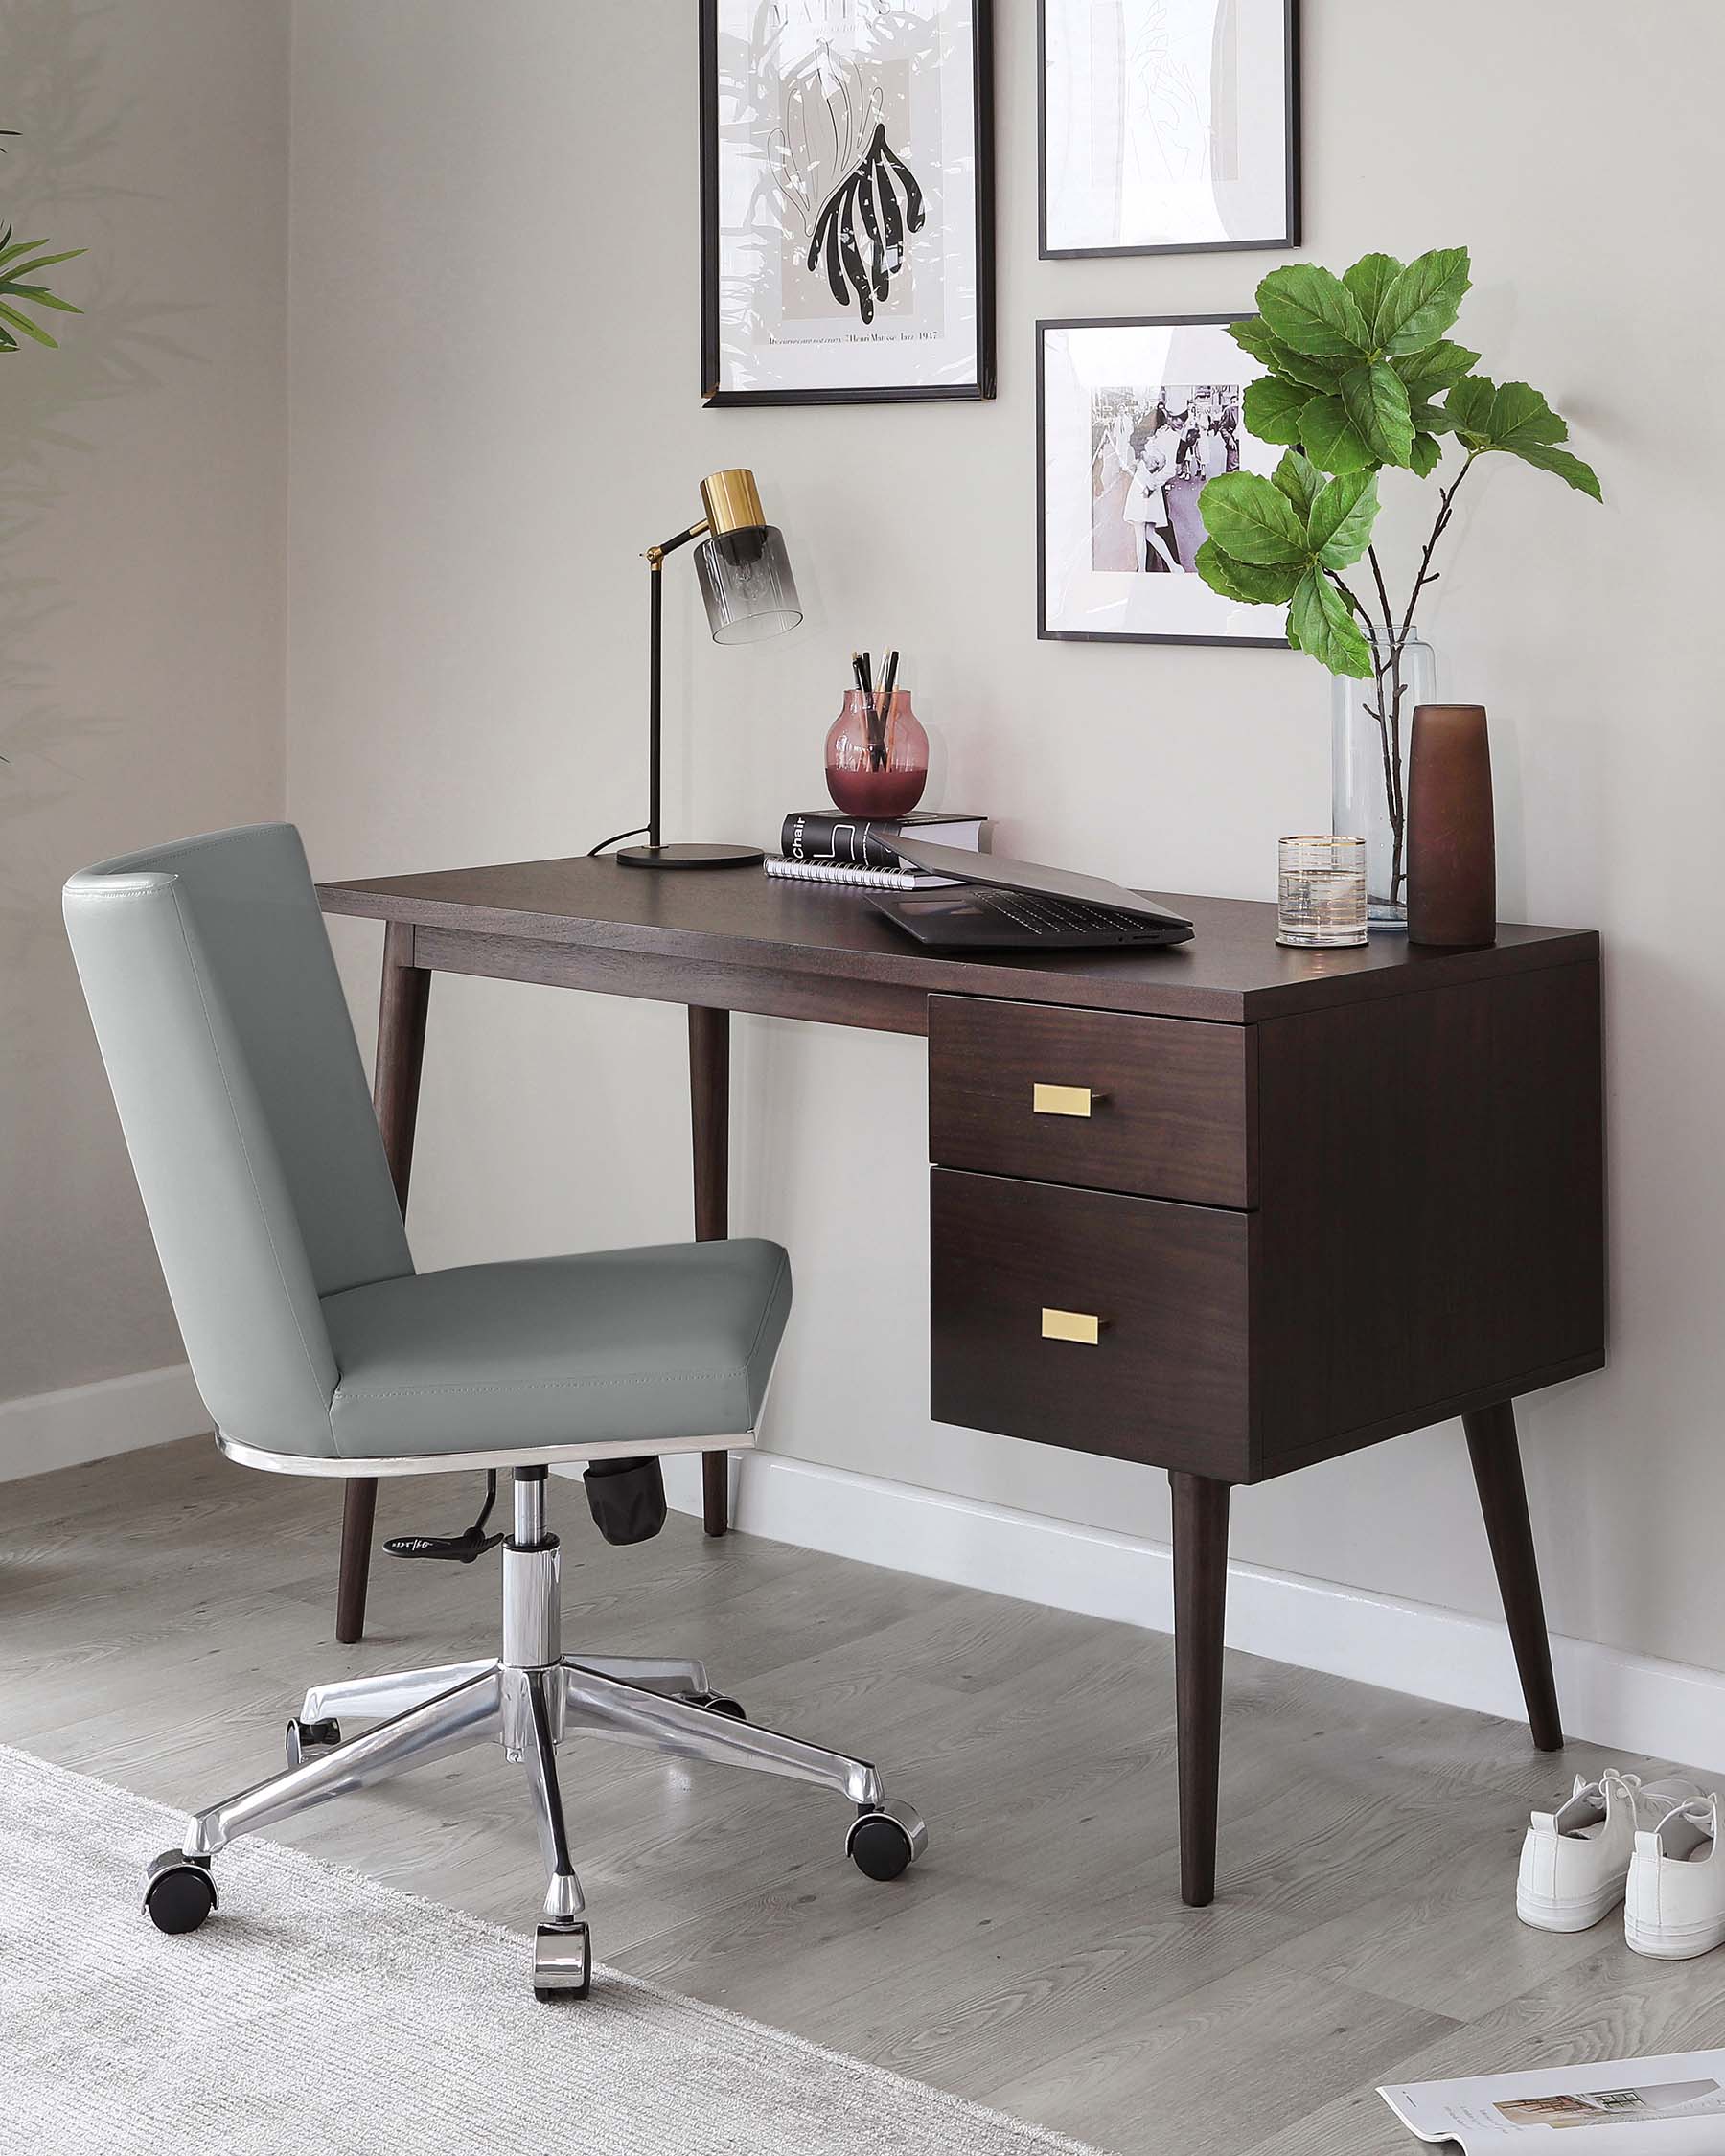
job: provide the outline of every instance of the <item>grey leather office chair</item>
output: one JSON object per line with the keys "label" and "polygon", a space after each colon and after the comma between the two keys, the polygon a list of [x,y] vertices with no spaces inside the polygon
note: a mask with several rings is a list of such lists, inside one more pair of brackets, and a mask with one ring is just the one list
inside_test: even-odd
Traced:
{"label": "grey leather office chair", "polygon": [[[575,1735],[611,1738],[790,1777],[840,1791],[856,1806],[846,1848],[869,1877],[895,1878],[923,1851],[927,1831],[910,1806],[887,1800],[874,1766],[761,1728],[710,1687],[701,1662],[564,1655],[559,1634],[559,1545],[544,1524],[547,1467],[635,1461],[636,1500],[662,1453],[750,1444],[791,1302],[787,1253],[765,1240],[713,1242],[415,1273],[298,832],[287,824],[226,831],[105,862],[70,879],[63,906],[78,967],[190,1361],[225,1454],[277,1473],[374,1477],[479,1466],[514,1469],[514,1531],[503,1547],[502,1650],[490,1660],[311,1686],[288,1730],[288,1769],[192,1817],[183,1846],[150,1865],[145,1908],[164,1932],[194,1930],[218,1905],[210,1862],[231,1839],[465,1746],[494,1740],[526,1770],[549,1882],[535,1947],[536,1994],[585,1993],[591,1964],[584,1897],[569,1853],[559,1784],[558,1746]],[[602,1525],[615,1492],[588,1484]],[[344,1737],[349,1718],[378,1725]]]}

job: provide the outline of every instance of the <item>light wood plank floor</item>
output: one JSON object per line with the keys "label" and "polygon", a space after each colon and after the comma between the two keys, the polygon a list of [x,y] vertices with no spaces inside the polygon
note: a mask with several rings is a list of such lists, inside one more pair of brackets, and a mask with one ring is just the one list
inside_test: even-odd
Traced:
{"label": "light wood plank floor", "polygon": [[[1632,1958],[1610,1924],[1569,1938],[1529,1932],[1513,1915],[1514,1859],[1528,1809],[1603,1756],[1586,1745],[1542,1760],[1519,1727],[1240,1655],[1229,1656],[1219,1900],[1202,1913],[1177,1900],[1172,1651],[1166,1639],[740,1536],[710,1545],[680,1516],[650,1547],[615,1551],[591,1530],[578,1486],[553,1482],[553,1514],[565,1538],[565,1641],[596,1652],[698,1652],[758,1718],[871,1755],[931,1821],[931,1854],[904,1883],[872,1887],[842,1859],[843,1806],[812,1791],[594,1743],[565,1754],[571,1830],[603,1961],[1133,2156],[1346,2156],[1414,2147],[1371,2092],[1377,2081],[1716,2043],[1725,2028],[1725,1953],[1668,1966]],[[273,1769],[283,1720],[310,1680],[490,1653],[497,1637],[495,1559],[469,1568],[376,1561],[371,1636],[356,1650],[331,1643],[337,1490],[230,1467],[204,1439],[0,1487],[0,1739],[176,1805],[204,1804]],[[540,1864],[520,1777],[477,1753],[310,1816],[281,1835],[436,1899],[525,1928],[536,1911]],[[464,1525],[476,1477],[384,1484],[382,1532]]]}

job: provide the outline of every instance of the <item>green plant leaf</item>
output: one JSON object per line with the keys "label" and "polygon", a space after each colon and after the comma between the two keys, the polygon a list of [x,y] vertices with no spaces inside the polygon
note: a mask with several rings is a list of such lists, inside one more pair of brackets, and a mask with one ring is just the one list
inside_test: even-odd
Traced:
{"label": "green plant leaf", "polygon": [[1238,471],[1210,479],[1199,496],[1200,513],[1208,532],[1225,552],[1243,562],[1257,565],[1305,562],[1308,552],[1305,526],[1283,493],[1269,480],[1254,472]]}
{"label": "green plant leaf", "polygon": [[0,292],[4,292],[8,297],[27,300],[32,304],[73,313],[83,311],[72,303],[50,292],[46,288],[34,286],[17,285],[7,282],[0,285]]}
{"label": "green plant leaf", "polygon": [[1452,429],[1472,447],[1485,447],[1496,385],[1483,376],[1469,376],[1455,383],[1446,397],[1444,410]]}
{"label": "green plant leaf", "polygon": [[1408,394],[1399,378],[1387,363],[1379,361],[1354,369],[1345,378],[1341,394],[1347,416],[1375,459],[1404,468],[1410,461],[1414,430]]}
{"label": "green plant leaf", "polygon": [[1351,420],[1340,396],[1314,397],[1301,411],[1300,446],[1312,462],[1322,470],[1338,474],[1370,469],[1375,461],[1372,450]]}
{"label": "green plant leaf", "polygon": [[1591,467],[1568,450],[1546,444],[1531,443],[1506,447],[1507,452],[1539,469],[1551,471],[1564,479],[1571,487],[1586,493],[1597,501],[1603,501],[1600,482]]}
{"label": "green plant leaf", "polygon": [[1450,430],[1450,417],[1442,407],[1422,398],[1415,397],[1410,400],[1410,415],[1415,433],[1437,435]]}
{"label": "green plant leaf", "polygon": [[[17,263],[9,267],[9,275],[12,278],[31,276],[46,268],[77,258],[86,251],[82,247],[36,257],[31,261]],[[9,266],[13,250],[9,249],[4,257],[0,257],[0,267]],[[17,251],[29,253],[26,247]]]}
{"label": "green plant leaf", "polygon": [[1448,339],[1440,340],[1419,351],[1392,356],[1391,361],[1412,396],[1436,393],[1471,372],[1479,364],[1479,354]]}
{"label": "green plant leaf", "polygon": [[1322,477],[1308,459],[1296,448],[1289,448],[1279,461],[1273,476],[1274,483],[1287,497],[1295,507],[1302,520],[1306,519],[1322,483]]}
{"label": "green plant leaf", "polygon": [[1568,439],[1568,424],[1552,409],[1543,394],[1521,382],[1506,382],[1498,388],[1492,401],[1488,429],[1494,446],[1508,448],[1534,444],[1553,444]]}
{"label": "green plant leaf", "polygon": [[1271,333],[1295,352],[1318,357],[1363,358],[1371,346],[1370,331],[1353,295],[1337,276],[1317,264],[1302,262],[1273,271],[1260,282],[1256,295],[1261,314]]}
{"label": "green plant leaf", "polygon": [[1256,438],[1269,444],[1291,445],[1299,441],[1299,416],[1313,392],[1276,374],[1262,376],[1246,386],[1243,401],[1243,414],[1248,430]]}
{"label": "green plant leaf", "polygon": [[1410,459],[1410,469],[1419,477],[1427,477],[1441,460],[1442,447],[1435,434],[1427,431],[1415,432]]}
{"label": "green plant leaf", "polygon": [[0,301],[0,319],[13,329],[21,331],[37,342],[51,349],[58,349],[57,341],[43,329],[19,310]]}
{"label": "green plant leaf", "polygon": [[1334,674],[1366,678],[1373,674],[1370,648],[1357,626],[1346,601],[1322,570],[1314,565],[1302,575],[1290,603],[1289,623],[1290,640]]}
{"label": "green plant leaf", "polygon": [[1354,297],[1369,329],[1374,329],[1385,293],[1406,265],[1392,256],[1381,253],[1371,253],[1363,257],[1343,274],[1343,282]]}
{"label": "green plant leaf", "polygon": [[1260,316],[1254,316],[1230,326],[1229,333],[1239,346],[1272,371],[1323,392],[1337,387],[1346,361],[1316,358],[1295,352],[1271,332]]}
{"label": "green plant leaf", "polygon": [[1307,533],[1309,545],[1323,567],[1340,570],[1359,560],[1367,551],[1379,506],[1375,472],[1361,472],[1333,477],[1321,489],[1309,512]]}
{"label": "green plant leaf", "polygon": [[1470,287],[1470,260],[1466,248],[1435,249],[1415,259],[1396,277],[1386,293],[1374,328],[1378,348],[1391,355],[1423,351],[1441,338],[1456,319],[1462,297]]}
{"label": "green plant leaf", "polygon": [[1227,599],[1252,604],[1284,604],[1291,596],[1304,571],[1300,562],[1259,564],[1245,562],[1224,553],[1213,539],[1207,539],[1197,552],[1194,564],[1206,584]]}

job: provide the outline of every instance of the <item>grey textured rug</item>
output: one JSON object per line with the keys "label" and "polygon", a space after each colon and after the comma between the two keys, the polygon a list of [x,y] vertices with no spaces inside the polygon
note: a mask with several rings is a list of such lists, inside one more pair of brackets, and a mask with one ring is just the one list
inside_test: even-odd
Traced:
{"label": "grey textured rug", "polygon": [[140,1912],[142,1868],[159,1849],[178,1843],[185,1820],[150,1801],[0,1746],[0,2119],[7,2147],[34,2156],[1094,2156],[1070,2141],[600,1966],[588,2000],[542,2007],[532,1998],[525,1938],[265,1841],[241,1841],[218,1860],[222,1907],[196,1935],[162,1937]]}

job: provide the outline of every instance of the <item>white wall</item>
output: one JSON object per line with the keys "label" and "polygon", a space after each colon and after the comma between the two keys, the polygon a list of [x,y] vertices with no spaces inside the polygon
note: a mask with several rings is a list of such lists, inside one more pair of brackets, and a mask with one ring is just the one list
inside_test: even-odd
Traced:
{"label": "white wall", "polygon": [[182,1354],[64,941],[58,894],[67,873],[101,857],[192,831],[281,813],[285,640],[287,106],[287,0],[128,0],[122,8],[58,0],[6,0],[0,26],[0,124],[21,131],[0,163],[0,218],[87,254],[52,273],[55,287],[87,311],[53,317],[62,349],[0,356],[0,972],[5,1006],[0,1044],[0,1474],[88,1452],[101,1419],[113,1444],[196,1427],[190,1388],[81,1395],[49,1430],[32,1403],[68,1388],[179,1363]]}
{"label": "white wall", "polygon": [[[987,406],[707,413],[697,402],[696,46],[692,7],[531,0],[297,0],[293,63],[288,802],[321,872],[358,874],[576,851],[639,814],[646,591],[638,549],[693,515],[699,475],[721,464],[752,464],[793,544],[809,615],[796,636],[749,652],[711,647],[680,563],[668,576],[671,832],[770,840],[780,810],[820,798],[819,749],[854,644],[896,641],[944,754],[943,798],[995,813],[1001,846],[1175,888],[1268,896],[1276,836],[1326,815],[1326,681],[1295,654],[1039,645],[1033,624],[1032,325],[1037,316],[1240,307],[1272,257],[1046,264],[1036,261],[1033,9],[999,8],[1000,398]],[[1711,0],[1666,0],[1655,36],[1601,0],[1451,0],[1441,18],[1362,0],[1307,0],[1307,252],[1324,261],[1466,241],[1477,269],[1462,330],[1496,373],[1546,388],[1604,476],[1605,510],[1515,466],[1482,473],[1423,627],[1438,650],[1444,690],[1491,706],[1506,915],[1603,927],[1609,957],[1614,1360],[1610,1372],[1530,1401],[1523,1415],[1554,1625],[1582,1639],[1721,1666],[1725,1447],[1717,1442],[1722,1199],[1717,1117],[1725,959],[1717,935],[1721,742],[1710,597],[1725,460],[1703,383],[1725,327],[1714,258],[1725,13]],[[917,1042],[739,1021],[733,1225],[792,1246],[799,1293],[768,1437],[780,1452],[1140,1535],[1166,1533],[1161,1477],[930,1424],[926,1412],[924,1054]],[[688,1231],[681,1013],[447,978],[435,987],[412,1225],[425,1263],[677,1235]],[[1446,1429],[1241,1494],[1235,1550],[1255,1563],[1480,1613],[1495,1599],[1457,1433]],[[363,1030],[375,1004],[376,929],[337,928]]]}

